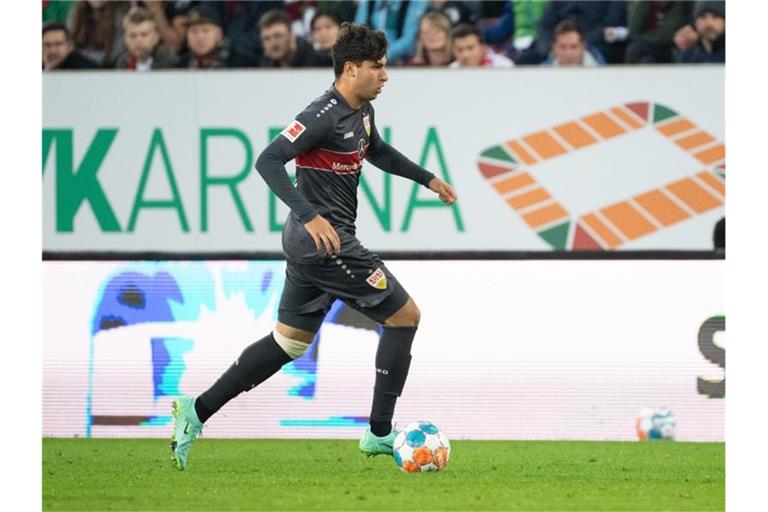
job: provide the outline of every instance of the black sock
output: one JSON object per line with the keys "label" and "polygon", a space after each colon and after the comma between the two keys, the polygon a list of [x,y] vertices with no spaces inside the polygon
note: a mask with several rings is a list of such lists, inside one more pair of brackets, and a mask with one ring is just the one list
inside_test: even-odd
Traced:
{"label": "black sock", "polygon": [[248,391],[264,381],[280,370],[283,365],[292,360],[278,344],[271,333],[265,337],[247,347],[238,358],[219,378],[210,388],[197,397],[195,404],[195,410],[201,422],[205,421],[233,398],[243,392]]}
{"label": "black sock", "polygon": [[391,433],[391,423],[397,399],[401,394],[404,387],[411,361],[410,351],[417,327],[385,327],[381,335],[376,354],[376,374],[373,400],[369,424],[374,435],[381,437]]}

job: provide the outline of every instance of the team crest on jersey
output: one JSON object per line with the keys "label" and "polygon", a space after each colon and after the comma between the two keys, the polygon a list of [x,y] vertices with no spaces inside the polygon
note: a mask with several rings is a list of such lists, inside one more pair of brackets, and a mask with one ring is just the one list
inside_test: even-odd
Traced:
{"label": "team crest on jersey", "polygon": [[383,290],[387,288],[387,280],[386,276],[379,266],[367,279],[366,278],[367,283],[376,289]]}
{"label": "team crest on jersey", "polygon": [[284,136],[292,143],[299,138],[302,133],[307,129],[302,123],[296,120],[285,128],[281,133]]}
{"label": "team crest on jersey", "polygon": [[365,115],[363,118],[364,127],[366,132],[369,137],[370,135],[371,130],[370,121],[370,115]]}

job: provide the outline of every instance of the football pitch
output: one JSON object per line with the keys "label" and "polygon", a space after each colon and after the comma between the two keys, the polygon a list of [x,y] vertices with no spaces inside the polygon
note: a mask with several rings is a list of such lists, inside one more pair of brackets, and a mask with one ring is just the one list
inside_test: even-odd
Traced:
{"label": "football pitch", "polygon": [[489,510],[725,510],[725,443],[641,442],[615,442],[453,441],[450,459],[444,471],[437,473],[407,474],[398,470],[392,458],[383,456],[368,459],[357,450],[357,441],[303,440],[245,440],[199,439],[190,452],[190,469],[181,473],[172,466],[167,440],[154,439],[43,439],[42,482],[43,510]]}

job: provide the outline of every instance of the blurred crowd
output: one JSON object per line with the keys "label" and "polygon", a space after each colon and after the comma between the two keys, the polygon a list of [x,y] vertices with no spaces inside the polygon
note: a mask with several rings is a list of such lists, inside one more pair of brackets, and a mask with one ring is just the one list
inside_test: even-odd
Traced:
{"label": "blurred crowd", "polygon": [[508,1],[392,0],[324,1],[170,1],[42,0],[42,66],[44,71],[102,68],[141,71],[174,68],[264,68],[330,67],[332,47],[344,21],[366,24],[385,33],[389,43],[387,58],[390,66],[513,68],[522,65],[555,66],[597,66],[617,64],[680,63],[725,63],[725,1],[567,1],[517,0]]}

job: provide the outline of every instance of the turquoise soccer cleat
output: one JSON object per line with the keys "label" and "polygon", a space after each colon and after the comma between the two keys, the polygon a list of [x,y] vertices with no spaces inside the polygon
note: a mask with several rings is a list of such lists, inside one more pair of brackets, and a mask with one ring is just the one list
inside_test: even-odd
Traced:
{"label": "turquoise soccer cleat", "polygon": [[173,401],[173,406],[172,415],[174,419],[174,432],[170,444],[173,460],[177,469],[182,470],[186,469],[188,462],[188,455],[189,449],[192,443],[198,436],[202,430],[203,424],[199,421],[194,406],[196,398],[183,396]]}
{"label": "turquoise soccer cleat", "polygon": [[372,433],[369,426],[363,434],[359,443],[359,449],[369,457],[383,454],[392,456],[394,440],[398,433],[398,431],[393,428],[391,432],[387,435],[382,437],[378,437]]}

